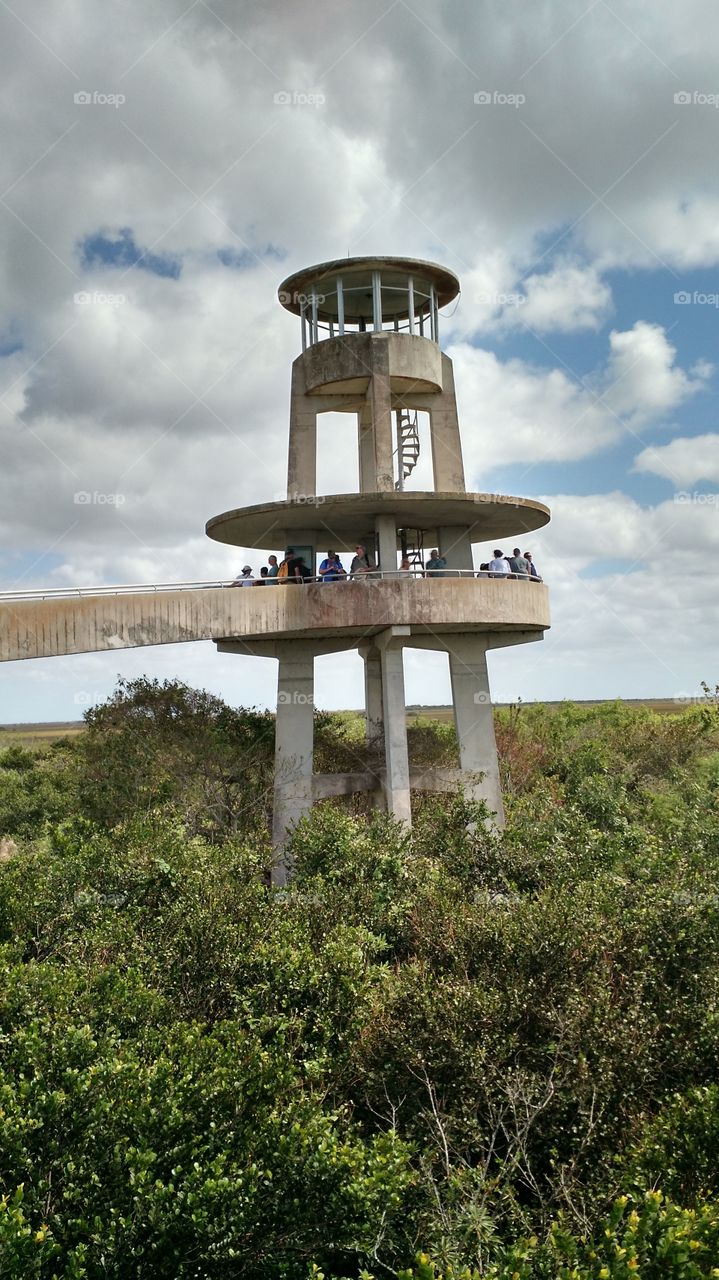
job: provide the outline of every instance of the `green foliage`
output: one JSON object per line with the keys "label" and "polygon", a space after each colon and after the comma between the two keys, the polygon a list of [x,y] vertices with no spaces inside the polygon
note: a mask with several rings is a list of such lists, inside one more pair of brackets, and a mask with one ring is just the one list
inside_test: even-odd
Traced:
{"label": "green foliage", "polygon": [[0,752],[0,837],[19,837],[30,839],[40,834],[48,824],[59,821],[71,813],[76,803],[76,791],[74,777],[68,763],[72,752],[65,749],[31,751],[19,746],[13,745]]}
{"label": "green foliage", "polygon": [[711,1084],[703,1087],[690,1089],[684,1094],[676,1093],[667,1100],[656,1115],[650,1119],[640,1137],[625,1157],[627,1168],[625,1182],[628,1187],[661,1187],[684,1204],[693,1204],[708,1193],[719,1194],[719,1085]]}
{"label": "green foliage", "polygon": [[[0,924],[0,1277],[45,1279],[245,1276],[265,1280],[396,1275],[411,1280],[705,1280],[719,1257],[716,1195],[719,1160],[719,751],[715,702],[666,718],[623,706],[507,709],[497,717],[510,819],[505,833],[495,831],[484,808],[457,797],[422,799],[411,835],[381,812],[355,817],[340,802],[321,804],[298,826],[291,843],[294,878],[285,890],[270,889],[266,809],[274,733],[270,716],[232,709],[184,686],[136,681],[89,714],[86,733],[65,748],[0,754],[0,841]],[[365,750],[358,717],[317,714],[318,767],[355,769]],[[413,729],[415,759],[448,762],[454,730],[424,722]]]}
{"label": "green foliage", "polygon": [[117,692],[106,702],[85,712],[86,731],[77,742],[80,802],[85,814],[106,827],[159,807],[171,807],[180,812],[189,831],[213,839],[265,826],[269,804],[275,727],[270,713],[231,709],[218,698],[176,682],[141,679],[119,682]]}
{"label": "green foliage", "polygon": [[[636,1204],[626,1197],[620,1197],[593,1239],[579,1238],[570,1231],[561,1217],[553,1223],[545,1241],[531,1237],[502,1251],[502,1256],[486,1268],[446,1265],[434,1261],[426,1254],[419,1254],[413,1265],[398,1272],[397,1280],[631,1280],[635,1277],[644,1277],[648,1280],[711,1280],[719,1276],[719,1267],[714,1265],[719,1257],[719,1209],[714,1202],[703,1203],[694,1210],[681,1209],[657,1191],[649,1193]],[[311,1280],[340,1280],[326,1275],[315,1263],[309,1272]],[[375,1280],[373,1273],[362,1271],[359,1280]]]}
{"label": "green foliage", "polygon": [[304,1275],[305,1261],[331,1244],[336,1253],[371,1249],[379,1220],[393,1230],[410,1177],[404,1145],[390,1132],[362,1141],[344,1108],[323,1108],[322,1093],[307,1085],[301,1065],[293,1063],[282,1036],[260,1037],[231,1022],[217,1023],[211,1030],[194,1023],[165,1024],[164,1010],[136,983],[138,1031],[130,1035],[125,1010],[118,1026],[112,981],[103,980],[89,991],[75,972],[56,977],[6,964],[0,1013],[6,1041],[0,1078],[0,1176],[7,1186],[20,1175],[28,1218],[42,1218],[62,1252],[85,1246],[84,1262],[89,1276],[182,1276],[198,1274],[194,1268],[212,1266],[212,1275]]}

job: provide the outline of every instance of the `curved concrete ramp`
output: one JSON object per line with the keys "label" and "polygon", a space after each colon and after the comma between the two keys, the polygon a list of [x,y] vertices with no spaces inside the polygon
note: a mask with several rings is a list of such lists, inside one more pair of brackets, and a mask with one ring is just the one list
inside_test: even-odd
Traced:
{"label": "curved concrete ramp", "polygon": [[548,592],[543,584],[519,580],[463,578],[400,580],[393,578],[336,583],[244,588],[211,587],[136,591],[113,594],[44,598],[0,598],[0,662],[203,640],[247,640],[250,653],[254,642],[309,638],[354,637],[357,641],[376,634],[390,625],[403,625],[418,633],[541,632],[549,626]]}

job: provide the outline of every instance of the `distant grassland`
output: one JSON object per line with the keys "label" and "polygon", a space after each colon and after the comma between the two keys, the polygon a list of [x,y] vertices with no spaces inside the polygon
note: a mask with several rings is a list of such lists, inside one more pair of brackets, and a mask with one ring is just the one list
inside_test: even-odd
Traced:
{"label": "distant grassland", "polygon": [[[672,699],[603,699],[591,700],[567,699],[566,701],[582,707],[600,706],[616,701],[637,708],[644,707],[661,714],[680,714],[690,704]],[[453,712],[450,706],[414,706],[407,706],[407,714],[409,719],[425,718],[448,722],[452,720]],[[548,701],[540,704],[549,708],[563,706],[561,701]],[[495,702],[495,707],[505,707],[512,704]],[[531,702],[522,705],[536,705]]]}
{"label": "distant grassland", "polygon": [[75,736],[85,730],[84,722],[55,722],[31,724],[0,725],[0,747],[11,745],[38,746],[57,739]]}
{"label": "distant grassland", "polygon": [[[84,721],[70,722],[49,722],[45,723],[0,725],[0,748],[13,744],[19,744],[30,747],[67,737],[73,737],[84,731]],[[407,720],[428,719],[451,723],[453,713],[451,706],[413,705],[407,708]],[[630,706],[645,707],[662,714],[680,714],[687,704],[670,699],[616,699]],[[571,700],[582,706],[598,706],[614,700],[608,699],[592,700]],[[548,702],[541,704],[551,708],[561,706],[562,702]],[[509,705],[505,703],[495,703],[497,707]]]}

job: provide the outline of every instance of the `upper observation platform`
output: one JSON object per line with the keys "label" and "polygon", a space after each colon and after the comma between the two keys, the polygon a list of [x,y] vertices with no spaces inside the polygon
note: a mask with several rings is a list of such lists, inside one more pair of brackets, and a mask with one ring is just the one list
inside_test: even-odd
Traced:
{"label": "upper observation platform", "polygon": [[283,282],[278,292],[279,300],[285,308],[302,318],[302,350],[321,341],[354,333],[391,331],[426,337],[439,343],[439,309],[454,300],[460,292],[459,280],[452,272],[435,263],[399,257],[356,257],[326,262],[294,273]]}
{"label": "upper observation platform", "polygon": [[388,490],[384,492],[314,496],[256,505],[222,513],[209,520],[206,526],[206,533],[216,541],[244,547],[262,549],[291,545],[311,532],[314,545],[331,545],[339,551],[351,551],[382,516],[390,516],[397,531],[397,546],[403,545],[399,530],[408,529],[423,531],[426,542],[439,537],[440,529],[461,528],[473,543],[514,537],[536,530],[549,522],[549,509],[538,501],[511,496],[483,493],[433,492]]}

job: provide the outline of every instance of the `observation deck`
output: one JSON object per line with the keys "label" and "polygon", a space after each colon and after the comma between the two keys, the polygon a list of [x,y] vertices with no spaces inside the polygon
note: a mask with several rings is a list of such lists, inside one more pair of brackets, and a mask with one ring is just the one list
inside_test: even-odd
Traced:
{"label": "observation deck", "polygon": [[[206,526],[207,535],[220,542],[245,547],[263,549],[291,545],[302,534],[318,547],[326,545],[337,551],[352,552],[357,542],[374,535],[375,520],[391,516],[396,529],[397,548],[402,546],[402,531],[422,532],[425,547],[440,535],[438,530],[456,528],[473,543],[516,537],[538,529],[550,521],[550,510],[540,502],[519,497],[486,493],[433,492],[388,490],[375,493],[296,497],[283,501],[256,505],[222,513],[209,520]],[[451,561],[451,550],[448,545],[448,565]]]}
{"label": "observation deck", "polygon": [[421,577],[399,571],[330,582],[278,583],[242,588],[218,583],[133,585],[113,587],[0,594],[0,662],[203,640],[235,643],[236,652],[271,654],[273,642],[292,640],[330,642],[325,651],[355,646],[392,626],[404,627],[407,645],[440,635],[503,633],[493,645],[515,643],[514,637],[539,638],[549,625],[548,591],[543,582],[446,571],[447,577]]}
{"label": "observation deck", "polygon": [[379,332],[388,330],[426,337],[435,343],[439,343],[439,308],[453,301],[460,293],[459,281],[451,271],[433,262],[397,257],[380,257],[336,259],[296,272],[282,283],[278,292],[279,301],[287,310],[302,318],[302,351],[326,338],[341,337],[351,333]]}

